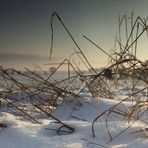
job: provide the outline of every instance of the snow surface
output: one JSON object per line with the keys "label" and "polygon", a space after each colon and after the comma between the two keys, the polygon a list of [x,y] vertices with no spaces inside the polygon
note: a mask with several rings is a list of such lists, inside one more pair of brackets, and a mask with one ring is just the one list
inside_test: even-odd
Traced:
{"label": "snow surface", "polygon": [[[37,118],[42,117],[39,119],[43,124],[34,124],[28,121],[21,117],[17,117],[9,113],[3,112],[0,113],[0,123],[3,123],[7,125],[7,128],[0,128],[0,148],[104,148],[148,148],[148,140],[145,132],[133,133],[144,128],[146,125],[138,121],[134,123],[132,127],[127,130],[112,141],[111,141],[106,129],[106,125],[104,121],[99,121],[95,123],[95,133],[97,137],[93,138],[91,128],[93,119],[99,114],[106,110],[117,103],[117,101],[102,98],[96,99],[88,95],[88,101],[82,102],[75,101],[69,105],[63,103],[57,108],[53,114],[54,115],[65,123],[75,128],[75,132],[71,134],[66,134],[58,135],[55,131],[50,129],[56,129],[59,125],[53,122],[53,120],[41,115]],[[116,117],[120,120],[109,121],[109,127],[112,137],[116,136],[119,133],[123,130],[131,123]],[[124,104],[128,107],[131,105],[129,101]],[[122,105],[118,107],[123,107]]]}

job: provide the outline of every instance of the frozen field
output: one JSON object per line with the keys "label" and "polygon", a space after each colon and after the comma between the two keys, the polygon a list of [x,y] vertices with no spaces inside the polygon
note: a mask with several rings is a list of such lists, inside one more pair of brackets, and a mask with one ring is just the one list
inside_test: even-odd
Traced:
{"label": "frozen field", "polygon": [[[124,101],[120,103],[121,100],[115,100],[98,97],[92,97],[88,89],[85,89],[79,94],[83,97],[85,97],[85,101],[75,99],[67,96],[66,101],[59,104],[56,109],[52,114],[56,117],[61,121],[74,128],[76,130],[72,133],[66,132],[61,132],[57,133],[57,129],[59,128],[59,124],[57,123],[51,118],[42,113],[37,113],[32,116],[42,123],[40,124],[35,124],[29,121],[24,117],[19,116],[15,116],[11,113],[7,113],[7,109],[3,109],[0,114],[0,123],[8,127],[0,127],[0,148],[148,148],[147,131],[147,119],[142,122],[142,118],[147,118],[147,110],[144,114],[138,121],[138,119],[128,120],[128,118],[116,113],[105,114],[95,122],[94,127],[95,133],[95,137],[93,137],[92,128],[92,123],[95,118],[99,115],[111,108],[117,104],[118,109],[126,112],[126,111],[134,106],[134,102],[129,99]],[[119,89],[115,92],[124,99],[130,96],[130,90],[125,90]],[[75,89],[76,93],[80,89],[79,87]]]}

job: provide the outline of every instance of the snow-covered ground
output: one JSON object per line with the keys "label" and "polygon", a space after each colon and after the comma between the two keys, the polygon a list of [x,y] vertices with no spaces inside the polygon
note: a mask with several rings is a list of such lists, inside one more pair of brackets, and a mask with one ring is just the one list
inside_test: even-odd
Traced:
{"label": "snow-covered ground", "polygon": [[[57,108],[53,114],[58,118],[68,125],[69,125],[75,129],[74,133],[57,134],[55,130],[50,129],[57,129],[59,125],[55,123],[52,119],[45,117],[47,116],[38,115],[38,118],[41,124],[34,124],[28,121],[21,117],[17,117],[11,114],[4,112],[0,112],[0,123],[6,124],[8,128],[1,128],[0,133],[0,148],[121,148],[125,147],[134,148],[148,148],[148,140],[146,134],[143,130],[146,125],[143,123],[136,121],[130,128],[120,135],[111,141],[108,133],[106,129],[106,122],[102,120],[102,121],[98,120],[95,124],[95,138],[93,138],[91,128],[92,130],[92,122],[95,117],[99,114],[106,110],[117,103],[117,101],[106,99],[101,98],[97,99],[90,97],[88,93],[88,101],[79,103],[75,101],[69,105],[62,104]],[[131,123],[126,121],[119,118],[118,120],[114,120],[108,121],[108,124],[112,137],[114,137],[128,126]],[[126,101],[125,106],[130,107],[131,103]],[[142,130],[142,132],[135,133],[140,130]]]}
{"label": "snow-covered ground", "polygon": [[[115,91],[115,93],[122,99],[117,100],[103,98],[99,97],[92,97],[88,89],[84,88],[83,84],[79,85],[76,80],[73,86],[68,87],[76,93],[80,93],[80,97],[81,96],[85,98],[83,101],[79,98],[75,98],[71,96],[65,96],[63,103],[61,98],[61,102],[54,111],[52,115],[57,118],[64,123],[75,129],[74,133],[61,132],[57,134],[57,130],[61,125],[51,118],[42,113],[36,113],[31,116],[38,120],[41,124],[35,124],[26,119],[26,117],[17,116],[10,113],[11,111],[8,113],[6,106],[0,112],[0,148],[148,148],[148,134],[146,129],[148,129],[147,124],[147,116],[148,112],[147,110],[141,118],[144,118],[144,123],[142,120],[138,120],[134,121],[135,118],[130,118],[130,120],[121,113],[126,113],[134,106],[136,102],[132,100],[132,97],[121,103],[118,103],[122,100],[127,98],[131,94],[131,90],[127,87],[128,88],[123,90],[124,86],[120,85],[125,83],[122,82]],[[109,109],[117,104],[117,107],[115,111],[119,112],[119,114],[113,113],[109,114],[109,112],[106,113],[97,120],[94,124],[95,137],[93,137],[92,126],[93,121],[96,117]],[[62,72],[61,74],[56,76],[53,80],[60,80]],[[1,127],[1,124],[8,126],[6,127]],[[2,88],[0,91],[4,91]],[[82,92],[79,90],[84,90]]]}

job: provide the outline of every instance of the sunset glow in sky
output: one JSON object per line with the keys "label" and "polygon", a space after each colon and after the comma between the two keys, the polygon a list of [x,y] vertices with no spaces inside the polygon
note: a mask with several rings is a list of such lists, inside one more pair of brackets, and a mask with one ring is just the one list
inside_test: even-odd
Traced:
{"label": "sunset glow in sky", "polygon": [[[148,17],[148,0],[80,0],[0,0],[0,65],[7,67],[13,67],[18,69],[22,69],[25,67],[32,69],[35,64],[38,64],[44,68],[42,69],[48,69],[47,63],[49,63],[50,39],[51,34],[50,23],[50,17],[53,11],[58,12],[62,19],[65,24],[73,35],[75,39],[78,43],[82,49],[88,59],[93,66],[98,67],[102,66],[106,63],[107,59],[106,55],[99,51],[92,45],[88,41],[83,38],[83,34],[87,36],[108,52],[113,48],[114,44],[114,38],[117,33],[118,29],[118,14],[124,15],[125,14],[129,15],[133,10],[135,16]],[[52,58],[53,62],[59,62],[68,57],[74,51],[72,50],[77,48],[75,46],[68,36],[60,23],[55,18],[54,25],[54,32],[55,36],[54,41],[54,48]],[[148,56],[148,46],[146,37],[142,39],[141,38],[139,56],[142,60],[148,59],[147,54]]]}

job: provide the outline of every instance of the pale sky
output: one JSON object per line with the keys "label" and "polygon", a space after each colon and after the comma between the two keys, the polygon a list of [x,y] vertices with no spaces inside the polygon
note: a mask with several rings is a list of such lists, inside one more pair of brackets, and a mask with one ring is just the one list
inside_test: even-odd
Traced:
{"label": "pale sky", "polygon": [[[129,15],[133,10],[135,16],[148,17],[148,0],[0,0],[0,65],[7,67],[13,67],[18,69],[22,69],[25,67],[32,68],[36,63],[43,67],[44,69],[48,69],[48,66],[43,65],[49,62],[50,38],[51,33],[50,26],[50,16],[53,11],[57,11],[61,17],[63,21],[70,31],[92,65],[96,67],[100,67],[104,65],[107,61],[107,57],[82,37],[82,35],[86,35],[96,43],[102,47],[107,52],[113,48],[114,43],[114,38],[117,33],[118,29],[118,14],[125,15],[123,14]],[[76,47],[65,32],[65,31],[57,19],[55,19],[54,24],[54,30],[55,35],[54,42],[54,48],[52,58],[53,62],[59,62],[65,58],[69,57],[70,55]],[[140,58],[144,60],[147,59],[148,52],[147,49],[147,38],[140,39],[140,45],[138,53]]]}

